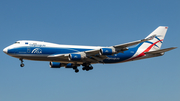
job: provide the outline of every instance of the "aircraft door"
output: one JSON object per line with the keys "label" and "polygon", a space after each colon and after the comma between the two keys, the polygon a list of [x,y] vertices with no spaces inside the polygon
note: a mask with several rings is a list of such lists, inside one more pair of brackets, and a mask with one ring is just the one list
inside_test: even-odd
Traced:
{"label": "aircraft door", "polygon": [[27,53],[30,53],[31,52],[31,48],[29,47],[27,47]]}

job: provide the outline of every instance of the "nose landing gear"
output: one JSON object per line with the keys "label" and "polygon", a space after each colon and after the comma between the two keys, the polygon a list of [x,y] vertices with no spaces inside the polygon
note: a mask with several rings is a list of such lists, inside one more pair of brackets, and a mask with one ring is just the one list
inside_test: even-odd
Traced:
{"label": "nose landing gear", "polygon": [[20,66],[23,67],[24,67],[23,60],[22,58],[19,59],[21,62]]}

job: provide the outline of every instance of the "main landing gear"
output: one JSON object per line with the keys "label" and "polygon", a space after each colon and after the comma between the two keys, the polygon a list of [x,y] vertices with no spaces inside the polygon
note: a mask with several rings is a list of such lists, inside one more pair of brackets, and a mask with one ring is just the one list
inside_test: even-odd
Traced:
{"label": "main landing gear", "polygon": [[22,58],[19,59],[21,62],[20,66],[23,67],[24,67],[23,60]]}
{"label": "main landing gear", "polygon": [[79,69],[77,69],[77,66],[74,66],[73,68],[77,74],[79,71]]}
{"label": "main landing gear", "polygon": [[[81,65],[83,66],[82,70],[84,70],[88,71],[93,69],[92,65],[90,64],[85,63]],[[73,68],[75,71],[75,73],[78,73],[79,72],[79,68],[78,70],[77,66],[73,66]]]}
{"label": "main landing gear", "polygon": [[92,65],[88,64],[84,64],[81,66],[85,66],[81,69],[84,70],[88,71],[93,69]]}

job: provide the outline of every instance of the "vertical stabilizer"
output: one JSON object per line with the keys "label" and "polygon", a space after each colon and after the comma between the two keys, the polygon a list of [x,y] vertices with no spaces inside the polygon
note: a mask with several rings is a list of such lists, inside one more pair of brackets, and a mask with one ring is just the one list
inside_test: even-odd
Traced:
{"label": "vertical stabilizer", "polygon": [[[159,51],[161,47],[164,39],[165,37],[165,35],[167,31],[168,27],[164,26],[159,26],[159,27],[155,29],[152,33],[148,35],[145,39],[152,38],[152,39],[141,43],[137,46],[138,50],[137,51],[131,59],[128,60],[140,59],[152,57],[153,57],[155,56],[151,56],[145,55],[145,53],[156,52],[154,51],[159,52],[158,49]],[[144,56],[146,57],[143,57]]]}
{"label": "vertical stabilizer", "polygon": [[154,36],[156,37],[151,40],[145,42],[141,45],[139,49],[144,49],[148,51],[152,51],[159,50],[161,47],[166,34],[168,27],[164,26],[160,26],[156,29],[150,34],[145,38],[147,38],[151,36],[152,36],[156,35]]}
{"label": "vertical stabilizer", "polygon": [[168,27],[164,26],[160,26],[152,32],[149,36],[146,37],[148,37],[152,35],[156,35],[154,39],[150,40],[149,42],[154,44],[152,48],[152,50],[159,50],[160,49],[166,34]]}

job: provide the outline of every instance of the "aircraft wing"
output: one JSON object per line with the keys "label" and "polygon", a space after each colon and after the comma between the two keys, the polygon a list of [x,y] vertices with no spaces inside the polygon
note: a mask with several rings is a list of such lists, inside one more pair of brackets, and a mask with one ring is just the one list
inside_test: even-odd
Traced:
{"label": "aircraft wing", "polygon": [[70,54],[55,54],[47,56],[50,58],[54,58],[57,57],[63,59],[68,59],[68,55]]}
{"label": "aircraft wing", "polygon": [[152,39],[157,35],[153,35],[145,39],[135,41],[123,44],[112,46],[115,48],[123,48],[135,45]]}
{"label": "aircraft wing", "polygon": [[93,50],[81,52],[70,53],[68,54],[55,54],[47,56],[49,57],[57,57],[62,58],[70,56],[68,55],[71,54],[82,54],[82,53],[87,55],[88,56],[95,55],[99,54],[99,51],[100,49],[96,50]]}
{"label": "aircraft wing", "polygon": [[83,55],[87,57],[86,60],[86,61],[93,62],[101,62],[105,59],[108,58],[107,56],[103,55],[99,55],[99,51],[100,49],[96,50],[93,50],[81,52],[71,53],[67,54],[57,54],[47,56],[49,57],[55,57],[63,59],[68,59],[69,55],[70,54],[79,54]]}

